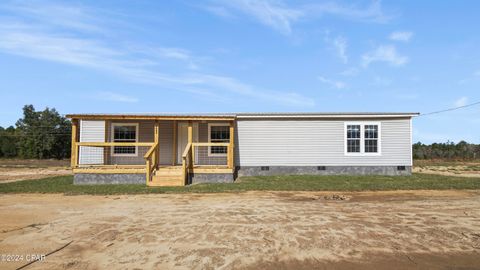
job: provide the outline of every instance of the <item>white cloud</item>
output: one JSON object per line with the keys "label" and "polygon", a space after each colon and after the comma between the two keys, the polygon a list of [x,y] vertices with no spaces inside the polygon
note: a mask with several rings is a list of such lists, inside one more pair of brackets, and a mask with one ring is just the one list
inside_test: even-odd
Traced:
{"label": "white cloud", "polygon": [[374,50],[370,52],[366,53],[362,56],[362,65],[367,68],[371,63],[376,62],[385,62],[390,64],[394,66],[400,66],[405,64],[409,61],[408,57],[400,55],[397,51],[395,46],[391,45],[383,45],[378,47]]}
{"label": "white cloud", "polygon": [[318,76],[318,80],[319,80],[323,83],[330,85],[330,86],[338,89],[342,89],[346,87],[346,83],[345,83],[341,81],[337,81],[329,79],[326,78],[322,76]]}
{"label": "white cloud", "polygon": [[[72,1],[63,3],[60,1],[47,1],[2,1],[0,5],[0,11],[4,11],[18,15],[23,23],[30,23],[39,27],[53,27],[58,31],[78,32],[99,33],[106,33],[105,29],[101,26],[106,21],[113,22],[112,16],[113,12],[105,10],[101,10],[76,3]],[[124,15],[115,11],[115,15],[122,16]]]}
{"label": "white cloud", "polygon": [[[34,22],[23,21],[23,11],[16,11],[18,19],[7,19],[0,17],[0,52],[87,68],[109,73],[123,79],[138,83],[154,85],[163,89],[181,91],[198,95],[237,98],[241,96],[289,106],[314,106],[314,100],[292,91],[272,91],[248,84],[228,76],[196,72],[192,73],[192,69],[198,68],[193,61],[195,57],[191,52],[180,48],[165,47],[147,48],[142,44],[130,43],[126,46],[114,40],[106,39],[105,35],[90,34],[86,29],[90,29],[89,25],[94,22],[99,31],[108,31],[115,28],[114,26],[104,27],[94,21],[83,19],[89,16],[80,16],[71,20],[78,19],[77,24],[73,21],[60,29],[56,26],[45,22],[45,18],[41,16]],[[134,99],[116,94],[107,92],[103,97],[122,102],[133,102]],[[170,68],[169,63],[157,58],[166,58],[180,61],[184,65],[174,68]],[[84,31],[80,34],[74,31],[63,31],[66,29],[77,29],[79,24]],[[55,12],[50,12],[52,17],[58,16]],[[110,39],[112,35],[107,35]],[[82,10],[82,14],[86,12]]]}
{"label": "white cloud", "polygon": [[131,103],[135,103],[139,101],[137,98],[121,94],[107,91],[108,92],[101,92],[97,93],[96,98],[97,99],[107,101],[120,102]]}
{"label": "white cloud", "polygon": [[395,31],[390,34],[389,39],[396,41],[409,42],[410,40],[413,36],[413,32],[405,31]]}
{"label": "white cloud", "polygon": [[191,84],[204,84],[214,89],[221,89],[222,91],[226,91],[264,100],[274,101],[276,103],[293,106],[301,106],[312,107],[315,103],[313,99],[304,96],[292,91],[288,92],[284,92],[272,91],[258,88],[248,84],[246,84],[230,77],[206,74],[195,74],[187,79],[193,83]]}
{"label": "white cloud", "polygon": [[309,15],[318,17],[324,15],[329,15],[341,17],[349,20],[369,22],[382,23],[388,22],[394,15],[387,15],[382,9],[381,5],[381,1],[374,0],[372,4],[364,8],[353,5],[343,5],[337,2],[327,2],[318,4],[314,4],[303,7]]}
{"label": "white cloud", "polygon": [[299,5],[295,6],[287,4],[280,0],[215,0],[216,5],[214,9],[208,11],[222,17],[228,17],[232,14],[224,9],[219,9],[222,7],[245,14],[253,18],[259,22],[283,34],[288,35],[292,33],[292,24],[301,19],[317,19],[325,15],[332,15],[350,20],[381,23],[386,22],[392,18],[383,12],[380,1],[373,1],[372,4],[364,8],[353,5],[344,5],[334,2],[328,2],[319,4]]}
{"label": "white cloud", "polygon": [[190,51],[181,48],[155,47],[150,48],[145,48],[137,50],[139,54],[148,55],[152,58],[157,57],[165,59],[171,59],[180,61],[186,63],[186,67],[189,69],[196,70],[199,68],[197,63],[196,57],[193,56]]}
{"label": "white cloud", "polygon": [[348,57],[347,52],[348,43],[346,38],[342,36],[336,36],[333,40],[330,36],[330,31],[326,30],[328,31],[325,31],[324,41],[334,50],[336,57],[338,57],[345,65],[348,61]]}
{"label": "white cloud", "polygon": [[344,37],[340,36],[333,40],[333,44],[336,50],[338,57],[345,63],[349,62],[348,61],[348,57],[346,52],[347,48],[347,41]]}
{"label": "white cloud", "polygon": [[182,60],[188,60],[191,58],[190,53],[188,50],[177,48],[155,48],[154,51],[155,51],[161,56],[166,58],[170,58]]}
{"label": "white cloud", "polygon": [[339,73],[340,75],[350,77],[358,75],[359,71],[359,69],[355,67],[350,67],[352,68],[349,68]]}
{"label": "white cloud", "polygon": [[293,8],[291,8],[279,1],[267,0],[228,0],[223,3],[234,9],[253,17],[261,23],[270,27],[282,33],[287,35],[291,33],[291,23],[303,16],[303,11]]}
{"label": "white cloud", "polygon": [[465,97],[461,97],[457,99],[454,103],[454,106],[457,107],[461,107],[467,105],[468,99],[468,98],[464,96]]}

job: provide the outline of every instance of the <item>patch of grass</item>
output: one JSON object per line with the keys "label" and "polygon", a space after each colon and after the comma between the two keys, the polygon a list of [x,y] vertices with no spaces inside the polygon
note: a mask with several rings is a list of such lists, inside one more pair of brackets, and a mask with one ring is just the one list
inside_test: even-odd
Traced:
{"label": "patch of grass", "polygon": [[315,176],[311,175],[295,176],[268,176],[246,177],[239,178],[235,183],[221,184],[200,184],[181,187],[148,187],[144,185],[73,185],[73,176],[61,176],[35,180],[29,180],[0,184],[0,193],[61,193],[74,195],[79,194],[105,195],[122,194],[176,193],[206,193],[229,192],[238,192],[254,190],[285,191],[334,191],[397,190],[422,190],[469,189],[480,189],[480,178],[470,178],[422,174],[414,174],[410,176]]}

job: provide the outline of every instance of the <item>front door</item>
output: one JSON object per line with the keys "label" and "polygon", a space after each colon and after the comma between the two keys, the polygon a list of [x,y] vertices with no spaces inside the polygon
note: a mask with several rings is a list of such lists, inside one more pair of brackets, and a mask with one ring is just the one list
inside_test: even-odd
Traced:
{"label": "front door", "polygon": [[[180,122],[179,124],[178,122],[177,137],[177,163],[180,164],[182,163],[182,156],[186,146],[187,146],[188,142],[188,123]],[[193,126],[193,141],[198,142],[198,123],[194,123]],[[195,157],[195,160],[197,160],[197,157]]]}

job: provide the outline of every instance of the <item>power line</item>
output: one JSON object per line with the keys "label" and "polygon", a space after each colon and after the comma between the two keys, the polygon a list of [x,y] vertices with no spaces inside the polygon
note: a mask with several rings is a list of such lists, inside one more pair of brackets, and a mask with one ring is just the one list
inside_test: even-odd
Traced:
{"label": "power line", "polygon": [[429,115],[442,113],[445,112],[452,111],[469,107],[473,106],[478,105],[480,104],[480,101],[461,106],[450,108],[442,110],[430,112],[429,113],[425,113],[418,115],[418,117],[425,116]]}

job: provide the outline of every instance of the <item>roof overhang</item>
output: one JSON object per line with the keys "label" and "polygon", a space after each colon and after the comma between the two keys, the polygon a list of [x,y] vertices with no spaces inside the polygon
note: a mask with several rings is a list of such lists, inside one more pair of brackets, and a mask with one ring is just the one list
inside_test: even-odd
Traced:
{"label": "roof overhang", "polygon": [[200,121],[204,120],[215,121],[230,121],[235,120],[235,116],[222,116],[194,115],[190,116],[186,115],[140,115],[142,114],[134,115],[127,115],[105,114],[67,114],[66,117],[72,119],[95,120],[175,120],[184,121],[193,120]]}
{"label": "roof overhang", "polygon": [[271,119],[297,119],[328,118],[332,118],[337,119],[342,118],[346,118],[350,119],[355,118],[409,118],[414,117],[419,115],[419,113],[304,113],[272,114],[252,114],[248,113],[246,114],[237,114],[237,119],[262,119],[266,118]]}
{"label": "roof overhang", "polygon": [[315,119],[346,119],[387,118],[411,118],[419,115],[419,113],[387,113],[363,112],[361,113],[223,113],[187,114],[189,113],[181,114],[168,113],[160,114],[143,114],[139,113],[133,114],[67,114],[66,117],[73,119],[96,120],[178,120],[182,121],[193,120],[199,121],[203,120],[216,121],[231,121],[237,119]]}

